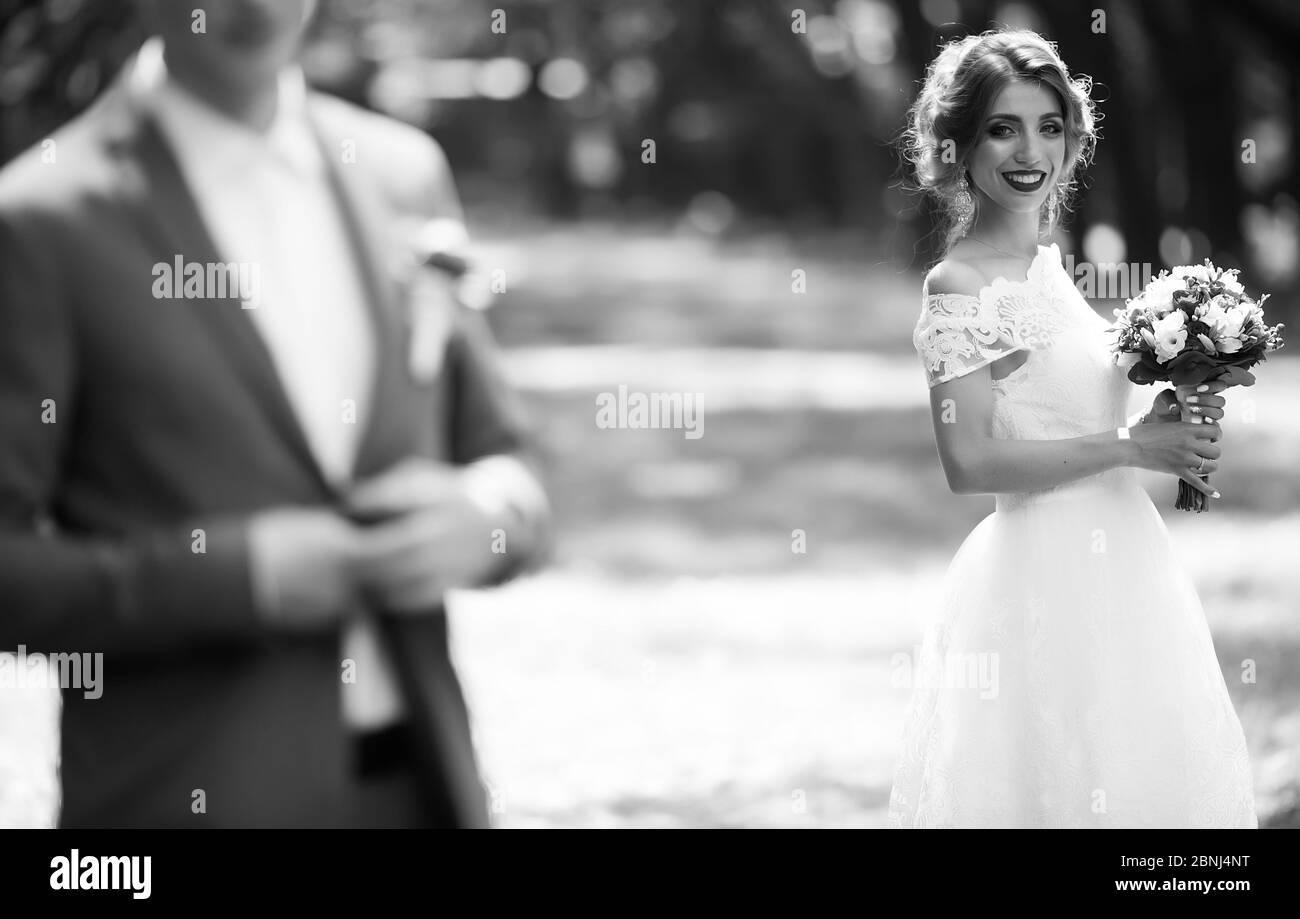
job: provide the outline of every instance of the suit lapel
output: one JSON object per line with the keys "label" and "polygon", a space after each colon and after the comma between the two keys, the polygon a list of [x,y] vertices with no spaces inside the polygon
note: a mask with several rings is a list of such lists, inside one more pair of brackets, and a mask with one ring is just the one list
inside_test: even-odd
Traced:
{"label": "suit lapel", "polygon": [[[124,99],[120,100],[130,110],[122,114],[128,123],[134,121],[134,156],[120,157],[123,187],[139,222],[167,257],[177,252],[188,262],[225,262],[205,225],[196,202],[165,139],[152,118]],[[278,374],[272,355],[247,312],[228,299],[194,304],[191,313],[212,339],[252,398],[270,418],[273,428],[284,438],[284,444],[327,493],[332,490],[312,451]]]}
{"label": "suit lapel", "polygon": [[403,242],[384,231],[393,224],[392,217],[379,211],[376,190],[366,183],[359,166],[345,167],[332,154],[341,148],[329,134],[325,118],[309,95],[309,112],[331,185],[355,260],[375,334],[374,376],[369,408],[353,469],[357,479],[371,476],[414,451],[413,427],[402,420],[412,418],[408,409],[411,392],[406,383],[406,352],[409,330],[402,308],[405,291],[398,281],[393,260],[402,257],[402,251],[384,252],[385,243],[397,248]]}
{"label": "suit lapel", "polygon": [[[412,418],[414,394],[406,378],[407,319],[402,310],[404,290],[397,280],[392,261],[402,253],[385,254],[382,246],[392,237],[383,231],[393,223],[379,208],[376,190],[366,184],[359,168],[344,168],[331,153],[338,149],[312,95],[308,97],[309,116],[326,165],[326,172],[352,249],[375,334],[374,384],[353,471],[358,478],[376,474],[416,449],[414,425],[402,420]],[[119,84],[100,102],[105,105],[110,149],[116,149],[123,191],[136,220],[167,258],[179,252],[189,262],[226,262],[203,220],[199,208],[159,127],[132,99],[124,86]],[[194,305],[193,315],[215,342],[235,374],[284,439],[285,444],[327,494],[336,492],[316,459],[277,372],[273,357],[247,312],[228,300]]]}
{"label": "suit lapel", "polygon": [[[405,348],[408,332],[400,307],[403,293],[381,248],[387,222],[375,206],[373,191],[355,169],[345,169],[335,162],[320,118],[311,110],[311,121],[325,162],[327,174],[352,251],[375,334],[375,359],[370,401],[354,466],[357,478],[375,474],[413,450],[412,433],[401,421],[410,392],[405,383]],[[225,261],[202,219],[200,210],[160,129],[148,115],[137,108],[122,92],[115,128],[118,140],[129,140],[134,155],[121,158],[124,185],[138,218],[166,254],[182,253],[187,261],[208,262]],[[276,370],[273,357],[247,312],[226,301],[205,304],[193,312],[285,440],[287,446],[327,492],[334,492],[313,453]]]}

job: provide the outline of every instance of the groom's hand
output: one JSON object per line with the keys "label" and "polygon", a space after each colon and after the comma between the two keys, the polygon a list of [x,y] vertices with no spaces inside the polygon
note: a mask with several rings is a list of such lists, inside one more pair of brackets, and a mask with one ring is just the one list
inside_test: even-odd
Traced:
{"label": "groom's hand", "polygon": [[331,510],[318,508],[284,507],[260,512],[249,520],[247,535],[250,578],[257,611],[270,622],[289,629],[309,631],[333,625],[357,606],[358,596],[352,569],[360,534],[352,523]]}
{"label": "groom's hand", "polygon": [[417,613],[436,608],[448,590],[476,586],[486,581],[501,558],[492,552],[493,530],[503,525],[502,517],[476,498],[463,469],[421,458],[404,461],[381,475],[360,484],[347,498],[347,511],[354,519],[376,521],[361,531],[355,569],[362,592],[386,612]]}

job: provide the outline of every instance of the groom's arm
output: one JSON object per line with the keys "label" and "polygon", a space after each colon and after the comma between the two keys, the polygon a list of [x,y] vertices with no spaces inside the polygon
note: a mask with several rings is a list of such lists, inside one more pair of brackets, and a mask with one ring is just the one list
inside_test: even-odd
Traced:
{"label": "groom's arm", "polygon": [[[444,357],[451,400],[448,436],[453,461],[466,467],[475,493],[493,510],[503,514],[506,551],[486,584],[498,584],[544,565],[553,551],[553,520],[543,484],[544,476],[540,445],[521,401],[505,379],[502,358],[482,310],[458,306]],[[420,216],[427,221],[453,220],[464,224],[463,210],[449,162],[441,147],[425,134],[412,139],[426,168],[411,172],[420,179],[409,191]]]}
{"label": "groom's arm", "polygon": [[[544,563],[551,551],[551,515],[545,494],[539,446],[519,400],[506,382],[498,350],[482,311],[457,304],[445,344],[442,364],[448,424],[443,433],[451,461],[464,470],[471,492],[492,520],[501,521],[506,549],[482,583],[498,584]],[[449,225],[464,224],[463,210],[447,157],[438,144],[424,132],[385,116],[359,110],[333,100],[322,99],[323,110],[335,138],[362,137],[361,151],[382,151],[382,160],[362,155],[352,167],[364,169],[395,223],[409,228],[417,251],[431,239],[443,240],[454,237]]]}
{"label": "groom's arm", "polygon": [[448,434],[453,462],[465,466],[477,491],[489,504],[496,504],[507,522],[502,528],[507,549],[486,584],[497,584],[544,565],[553,551],[551,511],[542,485],[543,475],[539,445],[519,398],[506,381],[498,351],[482,312],[462,307],[448,344],[446,364],[452,395]]}

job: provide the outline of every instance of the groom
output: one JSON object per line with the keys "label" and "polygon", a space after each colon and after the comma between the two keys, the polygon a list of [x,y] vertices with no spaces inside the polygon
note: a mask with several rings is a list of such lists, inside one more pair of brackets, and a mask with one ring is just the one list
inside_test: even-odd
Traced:
{"label": "groom", "polygon": [[140,3],[154,34],[97,105],[0,173],[0,649],[103,653],[102,694],[63,693],[61,825],[236,826],[487,826],[487,805],[474,760],[468,715],[449,653],[444,592],[502,582],[537,562],[546,544],[546,501],[527,459],[521,425],[481,315],[460,305],[420,244],[432,228],[459,225],[460,209],[445,157],[422,132],[306,90],[294,61],[312,0],[242,0],[197,10],[162,0]]}

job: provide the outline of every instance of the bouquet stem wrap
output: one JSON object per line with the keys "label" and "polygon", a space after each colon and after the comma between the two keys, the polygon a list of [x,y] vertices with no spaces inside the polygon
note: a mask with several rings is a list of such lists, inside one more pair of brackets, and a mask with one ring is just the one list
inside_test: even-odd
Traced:
{"label": "bouquet stem wrap", "polygon": [[[1199,513],[1208,509],[1209,501],[1207,496],[1180,478],[1178,486],[1178,492],[1174,509]],[[1188,409],[1184,408],[1181,411],[1181,421],[1192,423],[1204,423],[1197,421],[1201,416],[1190,413]],[[1198,476],[1203,482],[1208,483],[1208,475]]]}

